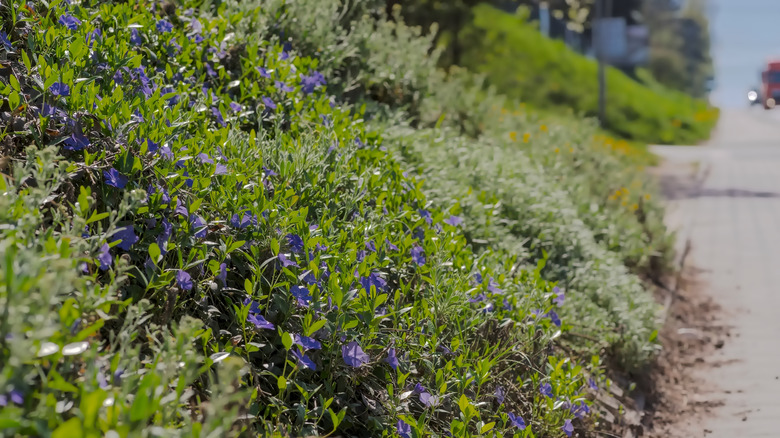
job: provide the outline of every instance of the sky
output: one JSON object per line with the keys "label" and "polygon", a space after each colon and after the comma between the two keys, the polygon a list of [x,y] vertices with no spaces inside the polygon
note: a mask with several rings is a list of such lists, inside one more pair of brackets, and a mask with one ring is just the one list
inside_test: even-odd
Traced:
{"label": "sky", "polygon": [[736,107],[744,107],[747,103],[746,93],[752,87],[759,86],[761,66],[770,58],[775,57],[780,59],[780,0],[709,0],[711,4],[711,32],[713,40],[712,53],[714,60],[716,87],[711,96],[712,103],[723,108]]}

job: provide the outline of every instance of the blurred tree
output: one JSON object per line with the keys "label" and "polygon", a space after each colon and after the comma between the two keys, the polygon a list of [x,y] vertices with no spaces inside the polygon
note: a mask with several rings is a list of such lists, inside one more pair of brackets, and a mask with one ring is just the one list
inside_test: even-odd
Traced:
{"label": "blurred tree", "polygon": [[713,66],[710,51],[710,43],[709,22],[706,9],[707,5],[706,0],[689,0],[683,5],[678,2],[667,0],[647,0],[644,14],[651,33],[651,51],[649,68],[654,77],[664,85],[680,90],[697,97],[705,97],[709,91],[708,84],[713,72]]}

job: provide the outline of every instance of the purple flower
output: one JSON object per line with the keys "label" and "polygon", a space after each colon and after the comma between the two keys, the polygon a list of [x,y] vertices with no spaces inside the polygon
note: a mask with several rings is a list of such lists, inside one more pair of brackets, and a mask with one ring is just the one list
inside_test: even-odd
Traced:
{"label": "purple flower", "polygon": [[112,168],[107,171],[103,172],[105,183],[110,186],[120,189],[124,189],[128,181],[128,177],[122,174],[114,168]]}
{"label": "purple flower", "polygon": [[223,127],[227,125],[221,112],[217,107],[213,107],[212,106],[211,111],[214,116],[219,124]]}
{"label": "purple flower", "polygon": [[192,290],[193,286],[193,282],[191,277],[186,271],[182,270],[178,270],[176,277],[176,281],[179,288],[183,290]]}
{"label": "purple flower", "polygon": [[565,297],[565,293],[560,291],[560,290],[557,286],[553,288],[553,292],[556,294],[552,301],[559,307],[563,305],[564,303]]}
{"label": "purple flower", "polygon": [[428,210],[421,209],[417,212],[420,214],[421,218],[423,218],[427,224],[431,225],[432,223],[432,219],[431,214]]}
{"label": "purple flower", "polygon": [[262,168],[264,173],[266,177],[278,176],[278,173],[267,167],[263,166]]}
{"label": "purple flower", "polygon": [[271,98],[267,97],[262,97],[262,101],[264,105],[265,105],[267,109],[274,110],[277,108],[277,105]]}
{"label": "purple flower", "polygon": [[21,405],[24,403],[24,398],[21,392],[17,390],[13,390],[9,393],[10,399],[14,404]]}
{"label": "purple flower", "polygon": [[290,289],[290,293],[296,298],[298,305],[305,307],[308,307],[311,301],[312,301],[312,297],[309,292],[308,288],[301,286],[294,286]]}
{"label": "purple flower", "polygon": [[130,250],[133,244],[139,241],[139,239],[134,232],[134,229],[132,225],[117,229],[113,235],[114,241],[121,240],[121,242],[115,246],[126,251]]}
{"label": "purple flower", "polygon": [[216,77],[218,76],[217,72],[213,69],[210,63],[206,63],[204,64],[206,71],[207,75],[212,77]]}
{"label": "purple flower", "polygon": [[427,392],[424,392],[419,395],[420,402],[425,406],[428,407],[433,407],[439,404],[439,398],[438,396],[434,396]]}
{"label": "purple flower", "polygon": [[160,149],[160,154],[162,157],[171,161],[175,158],[172,151],[169,146],[165,145]]}
{"label": "purple flower", "polygon": [[296,349],[292,349],[291,352],[296,359],[299,365],[305,368],[308,368],[314,371],[318,370],[315,363],[303,353],[302,353]]}
{"label": "purple flower", "polygon": [[160,19],[156,24],[156,28],[158,32],[163,33],[167,33],[172,31],[173,27],[172,23],[164,19]]}
{"label": "purple flower", "polygon": [[301,85],[302,89],[305,94],[309,94],[313,92],[316,87],[320,85],[325,85],[326,83],[325,79],[322,74],[315,70],[310,76],[301,75]]}
{"label": "purple flower", "polygon": [[293,87],[289,86],[283,82],[281,81],[276,81],[275,84],[276,88],[284,92],[291,92],[294,90]]}
{"label": "purple flower", "polygon": [[386,238],[385,242],[388,248],[388,250],[394,251],[398,251],[399,249],[398,247],[387,239]]}
{"label": "purple flower", "polygon": [[372,241],[368,241],[370,242],[365,243],[365,246],[368,251],[372,252],[376,252],[376,247],[374,242]]}
{"label": "purple flower", "polygon": [[138,30],[136,29],[132,29],[131,32],[131,36],[130,40],[131,44],[138,46],[142,44],[143,40]]}
{"label": "purple flower", "polygon": [[488,291],[498,294],[502,294],[503,292],[504,291],[499,288],[498,289],[498,284],[494,281],[492,277],[491,277],[488,283]]}
{"label": "purple flower", "polygon": [[444,223],[456,227],[462,224],[463,223],[463,219],[461,217],[453,215],[448,218],[444,220]]}
{"label": "purple flower", "polygon": [[279,253],[278,258],[279,264],[283,267],[299,267],[299,266],[295,261],[291,260],[288,259],[283,253]]}
{"label": "purple flower", "polygon": [[180,198],[178,197],[177,197],[175,209],[175,213],[187,217],[189,214],[187,207],[182,203]]}
{"label": "purple flower", "polygon": [[83,134],[73,133],[70,137],[66,138],[64,142],[64,146],[65,150],[78,151],[82,150],[87,147],[91,144],[89,139]]}
{"label": "purple flower", "polygon": [[468,299],[468,302],[471,303],[475,303],[485,301],[487,298],[485,294],[483,293],[482,293]]}
{"label": "purple flower", "polygon": [[397,370],[399,363],[396,353],[396,349],[391,347],[388,351],[388,355],[384,362],[386,362],[390,365],[392,369]]}
{"label": "purple flower", "polygon": [[509,301],[505,298],[503,301],[503,305],[502,308],[507,311],[511,311],[513,308],[513,307]]}
{"label": "purple flower", "polygon": [[159,148],[159,143],[156,143],[152,141],[153,140],[147,138],[145,142],[147,146],[147,152],[153,153],[157,151]]}
{"label": "purple flower", "polygon": [[250,307],[249,312],[250,314],[255,313],[259,313],[260,309],[259,305],[256,301],[252,300],[248,297],[243,301],[243,305],[246,306],[248,305]]}
{"label": "purple flower", "polygon": [[199,153],[197,157],[203,164],[214,164],[214,160],[210,158],[207,154],[203,153]]}
{"label": "purple flower", "polygon": [[511,424],[518,428],[518,429],[523,430],[526,428],[526,424],[521,416],[516,416],[512,413],[507,413],[508,418]]}
{"label": "purple flower", "polygon": [[565,420],[564,424],[561,429],[562,429],[565,434],[570,438],[574,430],[574,428],[570,419],[566,419],[568,420]]}
{"label": "purple flower", "polygon": [[413,392],[418,394],[426,392],[426,389],[420,382],[416,383],[413,389]]}
{"label": "purple flower", "polygon": [[404,420],[398,420],[396,427],[398,435],[402,438],[412,438],[411,432],[412,434],[411,426],[403,421]]}
{"label": "purple flower", "polygon": [[207,230],[205,221],[199,216],[192,213],[189,218],[191,228],[194,232],[194,238],[205,238],[207,234]]}
{"label": "purple flower", "polygon": [[229,105],[232,111],[237,112],[237,113],[242,111],[243,110],[243,106],[235,102],[231,102]]}
{"label": "purple flower", "polygon": [[481,274],[481,273],[478,272],[474,274],[474,278],[477,284],[481,284],[483,282],[483,278]]}
{"label": "purple flower", "polygon": [[309,350],[318,350],[322,347],[320,342],[313,338],[296,334],[294,336],[294,343],[302,347],[304,351]]}
{"label": "purple flower", "polygon": [[419,266],[423,266],[426,261],[425,255],[422,247],[416,245],[411,248],[411,255],[413,262]]}
{"label": "purple flower", "polygon": [[551,322],[556,326],[560,327],[561,325],[561,321],[558,315],[555,311],[552,310],[548,312],[546,316],[550,318]]}
{"label": "purple flower", "polygon": [[342,346],[342,356],[344,361],[348,366],[355,367],[359,367],[369,362],[370,359],[368,355],[364,352],[356,341],[352,341],[347,344]]}
{"label": "purple flower", "polygon": [[378,273],[374,272],[367,276],[360,279],[360,283],[366,291],[368,293],[370,293],[372,285],[376,290],[377,292],[384,291],[387,285],[387,283]]}
{"label": "purple flower", "polygon": [[591,389],[595,391],[599,389],[597,384],[595,380],[591,378],[588,378],[588,384]]}
{"label": "purple flower", "polygon": [[275,325],[269,322],[262,316],[258,314],[249,314],[247,318],[247,322],[252,323],[256,328],[260,329],[275,330]]}
{"label": "purple flower", "polygon": [[173,228],[169,221],[164,217],[163,218],[161,223],[163,228],[162,232],[156,237],[156,242],[160,250],[163,255],[167,253],[166,244],[171,237]]}
{"label": "purple flower", "polygon": [[505,392],[502,386],[497,386],[494,394],[499,404],[503,404],[505,399]]}
{"label": "purple flower", "polygon": [[288,241],[289,245],[291,249],[294,253],[300,253],[304,251],[304,243],[301,237],[295,234],[288,234],[286,237]]}
{"label": "purple flower", "polygon": [[73,31],[77,30],[82,21],[68,14],[64,14],[59,18],[58,23]]}
{"label": "purple flower", "polygon": [[7,396],[3,394],[0,394],[0,407],[4,407],[7,406],[8,400]]}
{"label": "purple flower", "polygon": [[261,77],[270,79],[271,77],[270,73],[263,67],[257,67],[256,70],[257,70]]}
{"label": "purple flower", "polygon": [[226,280],[227,272],[226,265],[225,263],[221,263],[219,269],[219,274],[215,277],[222,282],[223,286],[226,286]]}
{"label": "purple flower", "polygon": [[100,252],[98,256],[98,260],[100,263],[100,269],[104,271],[109,269],[113,263],[113,259],[110,253],[110,248],[108,244],[104,243],[101,247]]}
{"label": "purple flower", "polygon": [[217,163],[215,167],[214,175],[224,175],[228,174],[228,169],[226,165],[225,164]]}
{"label": "purple flower", "polygon": [[569,406],[569,409],[576,418],[581,419],[590,413],[590,408],[582,401],[580,401],[579,404],[574,404]]}
{"label": "purple flower", "polygon": [[239,219],[239,214],[233,214],[230,221],[231,226],[237,229],[242,229],[246,228],[250,225],[257,225],[257,218],[252,216],[249,212],[244,212],[242,217]]}
{"label": "purple flower", "polygon": [[0,31],[0,43],[5,47],[6,51],[11,52],[13,51],[13,47],[11,41],[7,38],[8,34],[4,31]]}
{"label": "purple flower", "polygon": [[53,96],[59,96],[66,97],[70,95],[70,90],[69,86],[61,82],[56,82],[50,86],[49,90]]}
{"label": "purple flower", "polygon": [[550,383],[545,383],[541,385],[540,386],[539,390],[542,395],[548,398],[552,398],[553,396],[553,391],[552,387]]}

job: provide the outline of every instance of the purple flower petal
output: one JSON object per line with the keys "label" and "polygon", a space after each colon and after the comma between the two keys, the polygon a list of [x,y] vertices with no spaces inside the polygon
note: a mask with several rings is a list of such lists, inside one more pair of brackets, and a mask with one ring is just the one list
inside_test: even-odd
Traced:
{"label": "purple flower petal", "polygon": [[278,256],[278,261],[282,268],[283,267],[299,267],[299,266],[295,261],[291,260],[290,260],[282,253],[281,252]]}
{"label": "purple flower petal", "polygon": [[348,366],[355,367],[359,367],[369,362],[370,360],[369,356],[364,352],[356,341],[352,341],[347,344],[342,346],[342,356],[344,361]]}
{"label": "purple flower petal", "polygon": [[410,425],[406,423],[402,420],[398,420],[396,427],[397,432],[400,437],[403,438],[412,438],[412,430]]}
{"label": "purple flower petal", "polygon": [[425,255],[422,247],[416,245],[411,248],[411,255],[413,262],[419,266],[423,266],[426,261]]}
{"label": "purple flower petal", "polygon": [[384,362],[386,362],[390,365],[393,370],[397,370],[399,363],[396,353],[396,349],[391,347],[388,351],[388,355]]}
{"label": "purple flower petal", "polygon": [[63,144],[65,149],[73,151],[78,151],[82,150],[87,147],[91,144],[89,139],[85,135],[77,133],[73,133],[70,137],[66,138]]}
{"label": "purple flower petal", "polygon": [[562,428],[563,432],[568,436],[566,437],[571,437],[572,433],[573,433],[574,429],[573,425],[570,419],[566,419]]}
{"label": "purple flower petal", "polygon": [[163,33],[167,33],[172,31],[173,29],[173,24],[165,19],[160,19],[156,24],[156,28],[158,32]]}
{"label": "purple flower petal", "polygon": [[557,326],[560,327],[562,323],[558,315],[555,311],[552,310],[548,312],[546,316],[549,317],[552,323]]}
{"label": "purple flower petal", "polygon": [[321,349],[322,346],[320,342],[313,338],[295,334],[294,337],[294,343],[301,346],[305,350],[316,350]]}
{"label": "purple flower petal", "polygon": [[456,227],[462,224],[463,223],[463,219],[461,217],[453,215],[448,218],[444,220],[444,223]]}
{"label": "purple flower petal", "polygon": [[133,244],[139,241],[138,237],[135,233],[132,225],[117,229],[111,238],[115,239],[112,242],[119,240],[121,240],[121,242],[115,246],[125,251],[129,251]]}
{"label": "purple flower petal", "polygon": [[24,403],[24,399],[23,395],[20,391],[16,390],[12,390],[9,394],[10,397],[9,397],[12,402],[18,405],[22,405]]}
{"label": "purple flower petal", "polygon": [[113,258],[110,253],[109,245],[104,243],[101,248],[98,256],[98,260],[100,263],[100,269],[104,271],[108,270],[112,266],[113,262]]}
{"label": "purple flower petal", "polygon": [[247,318],[247,322],[252,323],[256,328],[260,329],[275,330],[275,325],[269,322],[262,316],[258,314],[249,314]]}
{"label": "purple flower petal", "polygon": [[553,398],[553,391],[552,387],[550,383],[545,383],[541,385],[540,386],[540,393],[544,396],[548,398]]}
{"label": "purple flower petal", "polygon": [[526,424],[521,416],[516,416],[512,413],[507,413],[508,418],[511,424],[518,428],[518,429],[523,430],[526,428]]}
{"label": "purple flower petal", "polygon": [[503,404],[505,399],[505,392],[502,386],[497,386],[494,394],[499,404]]}
{"label": "purple flower petal", "polygon": [[70,95],[70,90],[69,86],[61,82],[56,82],[50,86],[49,91],[53,96],[59,96],[66,97]]}
{"label": "purple flower petal", "polygon": [[298,304],[304,307],[308,307],[312,300],[312,297],[307,287],[299,286],[294,286],[290,289],[290,293],[296,298]]}
{"label": "purple flower petal", "polygon": [[425,406],[428,407],[433,407],[439,404],[440,398],[437,396],[432,395],[428,392],[424,392],[419,395],[420,402]]}
{"label": "purple flower petal", "polygon": [[226,265],[225,263],[221,263],[219,269],[220,267],[220,271],[216,278],[222,282],[224,288],[225,285],[226,287],[226,280],[227,272]]}
{"label": "purple flower petal", "polygon": [[289,245],[291,249],[294,253],[302,253],[304,250],[304,243],[302,239],[299,235],[293,234],[288,234],[286,237],[288,241]]}
{"label": "purple flower petal", "polygon": [[231,102],[229,106],[230,106],[231,110],[232,110],[237,113],[242,111],[243,110],[243,106],[235,102]]}
{"label": "purple flower petal", "polygon": [[316,364],[309,358],[303,353],[302,353],[295,348],[291,350],[292,355],[297,359],[298,364],[305,368],[308,368],[314,371],[318,370],[317,369]]}
{"label": "purple flower petal", "polygon": [[109,170],[103,172],[105,183],[110,186],[120,189],[124,189],[128,181],[128,177],[122,174],[117,170],[114,167]]}
{"label": "purple flower petal", "polygon": [[59,18],[58,23],[73,31],[77,30],[82,21],[68,14],[64,14]]}
{"label": "purple flower petal", "polygon": [[13,51],[13,47],[12,43],[8,38],[8,34],[4,31],[0,31],[0,43],[5,47],[6,51],[11,52]]}
{"label": "purple flower petal", "polygon": [[176,277],[176,281],[179,288],[183,290],[192,290],[193,286],[193,282],[191,277],[186,271],[182,270],[178,270]]}
{"label": "purple flower petal", "polygon": [[266,108],[271,110],[275,110],[277,107],[277,105],[271,98],[267,97],[262,97],[262,101]]}
{"label": "purple flower petal", "polygon": [[207,225],[205,221],[199,216],[194,214],[190,214],[189,220],[191,228],[194,232],[194,237],[199,238],[205,238],[207,235]]}
{"label": "purple flower petal", "polygon": [[565,293],[560,291],[560,290],[557,286],[553,288],[553,292],[555,292],[555,297],[553,298],[553,302],[559,307],[563,305],[565,300]]}

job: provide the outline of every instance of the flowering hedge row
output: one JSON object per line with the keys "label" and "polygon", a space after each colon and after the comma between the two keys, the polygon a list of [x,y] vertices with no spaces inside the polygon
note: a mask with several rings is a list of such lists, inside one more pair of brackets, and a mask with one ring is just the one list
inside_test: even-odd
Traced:
{"label": "flowering hedge row", "polygon": [[237,33],[257,26],[274,35],[273,8],[149,2],[12,2],[3,6],[2,90],[5,127],[0,138],[4,158],[0,183],[0,305],[0,425],[4,433],[55,437],[165,435],[216,436],[250,434],[378,436],[571,436],[576,426],[587,428],[591,405],[588,395],[603,384],[599,357],[572,356],[552,348],[568,326],[558,312],[570,305],[568,293],[542,277],[543,263],[521,270],[502,251],[471,251],[458,205],[447,209],[426,199],[422,182],[409,175],[383,146],[382,132],[368,128],[361,114],[329,91],[317,59],[297,52],[294,39]]}

